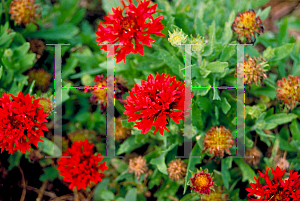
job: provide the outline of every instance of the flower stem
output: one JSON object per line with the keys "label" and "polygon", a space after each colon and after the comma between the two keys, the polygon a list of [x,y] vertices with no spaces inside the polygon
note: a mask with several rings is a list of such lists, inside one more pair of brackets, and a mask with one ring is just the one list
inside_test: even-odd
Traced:
{"label": "flower stem", "polygon": [[9,19],[8,16],[8,10],[6,4],[7,3],[3,0],[2,1],[2,2],[5,12],[5,20],[7,23]]}
{"label": "flower stem", "polygon": [[74,201],[79,201],[78,190],[77,192],[77,187],[75,187],[74,192]]}

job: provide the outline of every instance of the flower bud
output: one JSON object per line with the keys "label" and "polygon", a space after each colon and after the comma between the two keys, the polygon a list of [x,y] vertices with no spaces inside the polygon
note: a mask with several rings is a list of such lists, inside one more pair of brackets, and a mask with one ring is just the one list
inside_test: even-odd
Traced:
{"label": "flower bud", "polygon": [[169,30],[168,33],[169,31],[169,36],[168,40],[171,44],[173,46],[177,46],[185,43],[187,39],[187,35],[182,32],[182,30],[181,28],[179,32],[178,28],[176,31],[175,29],[173,33],[172,34]]}
{"label": "flower bud", "polygon": [[197,52],[201,52],[199,53],[203,52],[205,45],[204,37],[198,35],[196,38],[195,38],[191,36],[191,40],[190,38],[192,46],[191,49],[192,47],[192,51]]}

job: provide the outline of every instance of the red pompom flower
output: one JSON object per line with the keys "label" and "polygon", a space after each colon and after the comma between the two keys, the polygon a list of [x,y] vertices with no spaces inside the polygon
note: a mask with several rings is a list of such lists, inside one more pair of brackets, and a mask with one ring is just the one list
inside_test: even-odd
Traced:
{"label": "red pompom flower", "polygon": [[100,154],[94,155],[93,149],[94,145],[89,143],[88,140],[83,141],[75,142],[74,143],[71,148],[64,152],[62,156],[71,156],[71,158],[60,158],[58,162],[58,166],[57,168],[62,176],[64,177],[63,180],[70,183],[69,188],[74,190],[76,186],[79,191],[81,188],[86,189],[87,186],[91,186],[93,181],[96,185],[105,175],[100,172],[104,172],[107,169],[106,162],[100,163],[102,159]]}
{"label": "red pompom flower", "polygon": [[[8,150],[9,154],[12,154],[17,151],[26,152],[26,150],[30,151],[30,144],[37,146],[39,141],[42,142],[44,141],[39,138],[44,136],[43,131],[48,131],[48,128],[45,126],[46,118],[48,114],[44,112],[44,110],[39,103],[40,99],[33,100],[33,97],[28,94],[24,96],[22,92],[18,92],[18,96],[14,96],[11,94],[7,94],[3,93],[3,95],[0,99],[0,140],[1,154],[4,149]],[[11,96],[12,100],[10,100],[9,95]]]}
{"label": "red pompom flower", "polygon": [[151,125],[155,127],[154,135],[159,129],[160,134],[163,135],[164,129],[168,131],[166,127],[169,121],[169,118],[172,118],[178,124],[180,119],[184,120],[184,105],[185,83],[181,81],[177,81],[175,77],[166,76],[164,72],[161,76],[157,73],[155,79],[151,73],[148,77],[146,81],[141,80],[141,85],[136,83],[134,87],[127,98],[127,102],[125,105],[125,110],[124,114],[128,115],[129,119],[128,122],[132,122],[141,119],[141,122],[136,122],[134,127],[141,129],[141,133],[146,133],[151,129]]}
{"label": "red pompom flower", "polygon": [[[126,6],[123,1],[123,8],[112,8],[113,12],[104,18],[105,22],[99,23],[99,27],[96,33],[98,37],[96,40],[99,44],[107,41],[108,44],[113,44],[117,43],[120,45],[113,46],[116,54],[116,61],[117,63],[123,60],[125,64],[125,56],[133,52],[135,55],[138,51],[142,55],[144,55],[144,51],[143,46],[144,44],[151,47],[151,43],[156,40],[150,38],[150,35],[153,34],[160,36],[166,36],[160,32],[164,29],[164,25],[160,22],[163,18],[163,15],[153,19],[153,14],[159,12],[155,10],[157,9],[157,4],[152,5],[152,2],[147,0],[137,0],[138,2],[137,8],[132,2],[132,0],[129,0],[129,4],[130,5]],[[107,46],[103,45],[100,49],[107,51]],[[108,52],[108,56],[113,56],[112,52]],[[125,8],[125,16],[122,15]]]}
{"label": "red pompom flower", "polygon": [[[254,178],[256,182],[257,183],[250,183],[250,184],[252,188],[248,188],[246,189],[249,193],[248,192],[248,197],[250,197],[250,195],[256,195],[257,199],[251,198],[249,198],[249,201],[277,201],[281,200],[290,201],[294,201],[299,200],[300,192],[300,182],[299,178],[300,176],[297,172],[293,172],[292,168],[288,179],[284,180],[282,178],[286,170],[282,170],[277,166],[275,170],[271,167],[273,178],[271,179],[268,174],[269,167],[268,169],[266,166],[266,174],[264,174],[259,171],[260,176],[256,178]],[[266,185],[262,185],[259,181],[260,178],[264,179],[266,183]]]}
{"label": "red pompom flower", "polygon": [[190,179],[189,183],[191,187],[191,191],[192,190],[200,194],[202,194],[204,193],[208,195],[211,191],[214,185],[213,177],[211,177],[211,173],[208,173],[208,172],[207,168],[204,172],[201,168],[200,172],[198,169],[197,172],[193,174],[195,175]]}

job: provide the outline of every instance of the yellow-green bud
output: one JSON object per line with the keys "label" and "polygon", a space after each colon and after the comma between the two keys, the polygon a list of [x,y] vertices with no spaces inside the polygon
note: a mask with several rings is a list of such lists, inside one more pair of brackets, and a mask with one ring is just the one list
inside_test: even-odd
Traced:
{"label": "yellow-green bud", "polygon": [[87,85],[89,86],[93,84],[93,78],[89,75],[88,74],[84,74],[81,78],[81,80],[82,84]]}
{"label": "yellow-green bud", "polygon": [[169,31],[169,36],[168,40],[171,44],[173,46],[177,46],[185,43],[187,39],[187,35],[182,32],[182,30],[181,28],[179,32],[178,28],[176,31],[175,29],[173,33],[172,34],[169,30],[168,33]]}
{"label": "yellow-green bud", "polygon": [[198,35],[195,39],[192,35],[190,41],[191,41],[192,47],[192,51],[197,52],[201,52],[199,53],[203,52],[205,45],[204,37]]}
{"label": "yellow-green bud", "polygon": [[10,58],[13,54],[13,53],[12,49],[8,48],[10,49],[6,49],[4,52],[4,55],[2,56]]}

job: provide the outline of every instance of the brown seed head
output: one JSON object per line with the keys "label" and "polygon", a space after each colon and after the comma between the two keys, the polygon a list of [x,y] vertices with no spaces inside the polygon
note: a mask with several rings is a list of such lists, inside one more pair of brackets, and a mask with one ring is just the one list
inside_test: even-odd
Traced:
{"label": "brown seed head", "polygon": [[262,157],[262,152],[255,146],[251,148],[246,148],[246,152],[245,154],[246,156],[250,156],[254,158],[244,158],[245,162],[250,165],[252,166],[256,166],[259,165],[261,157]]}
{"label": "brown seed head", "polygon": [[128,172],[130,173],[134,172],[135,175],[138,179],[139,181],[140,176],[145,173],[148,169],[146,162],[146,158],[145,160],[142,156],[140,156],[129,160],[129,168]]}
{"label": "brown seed head", "polygon": [[174,159],[176,160],[172,160],[168,165],[167,172],[168,170],[169,176],[169,177],[175,181],[175,180],[179,180],[184,178],[186,174],[187,168],[187,164],[180,159]]}

